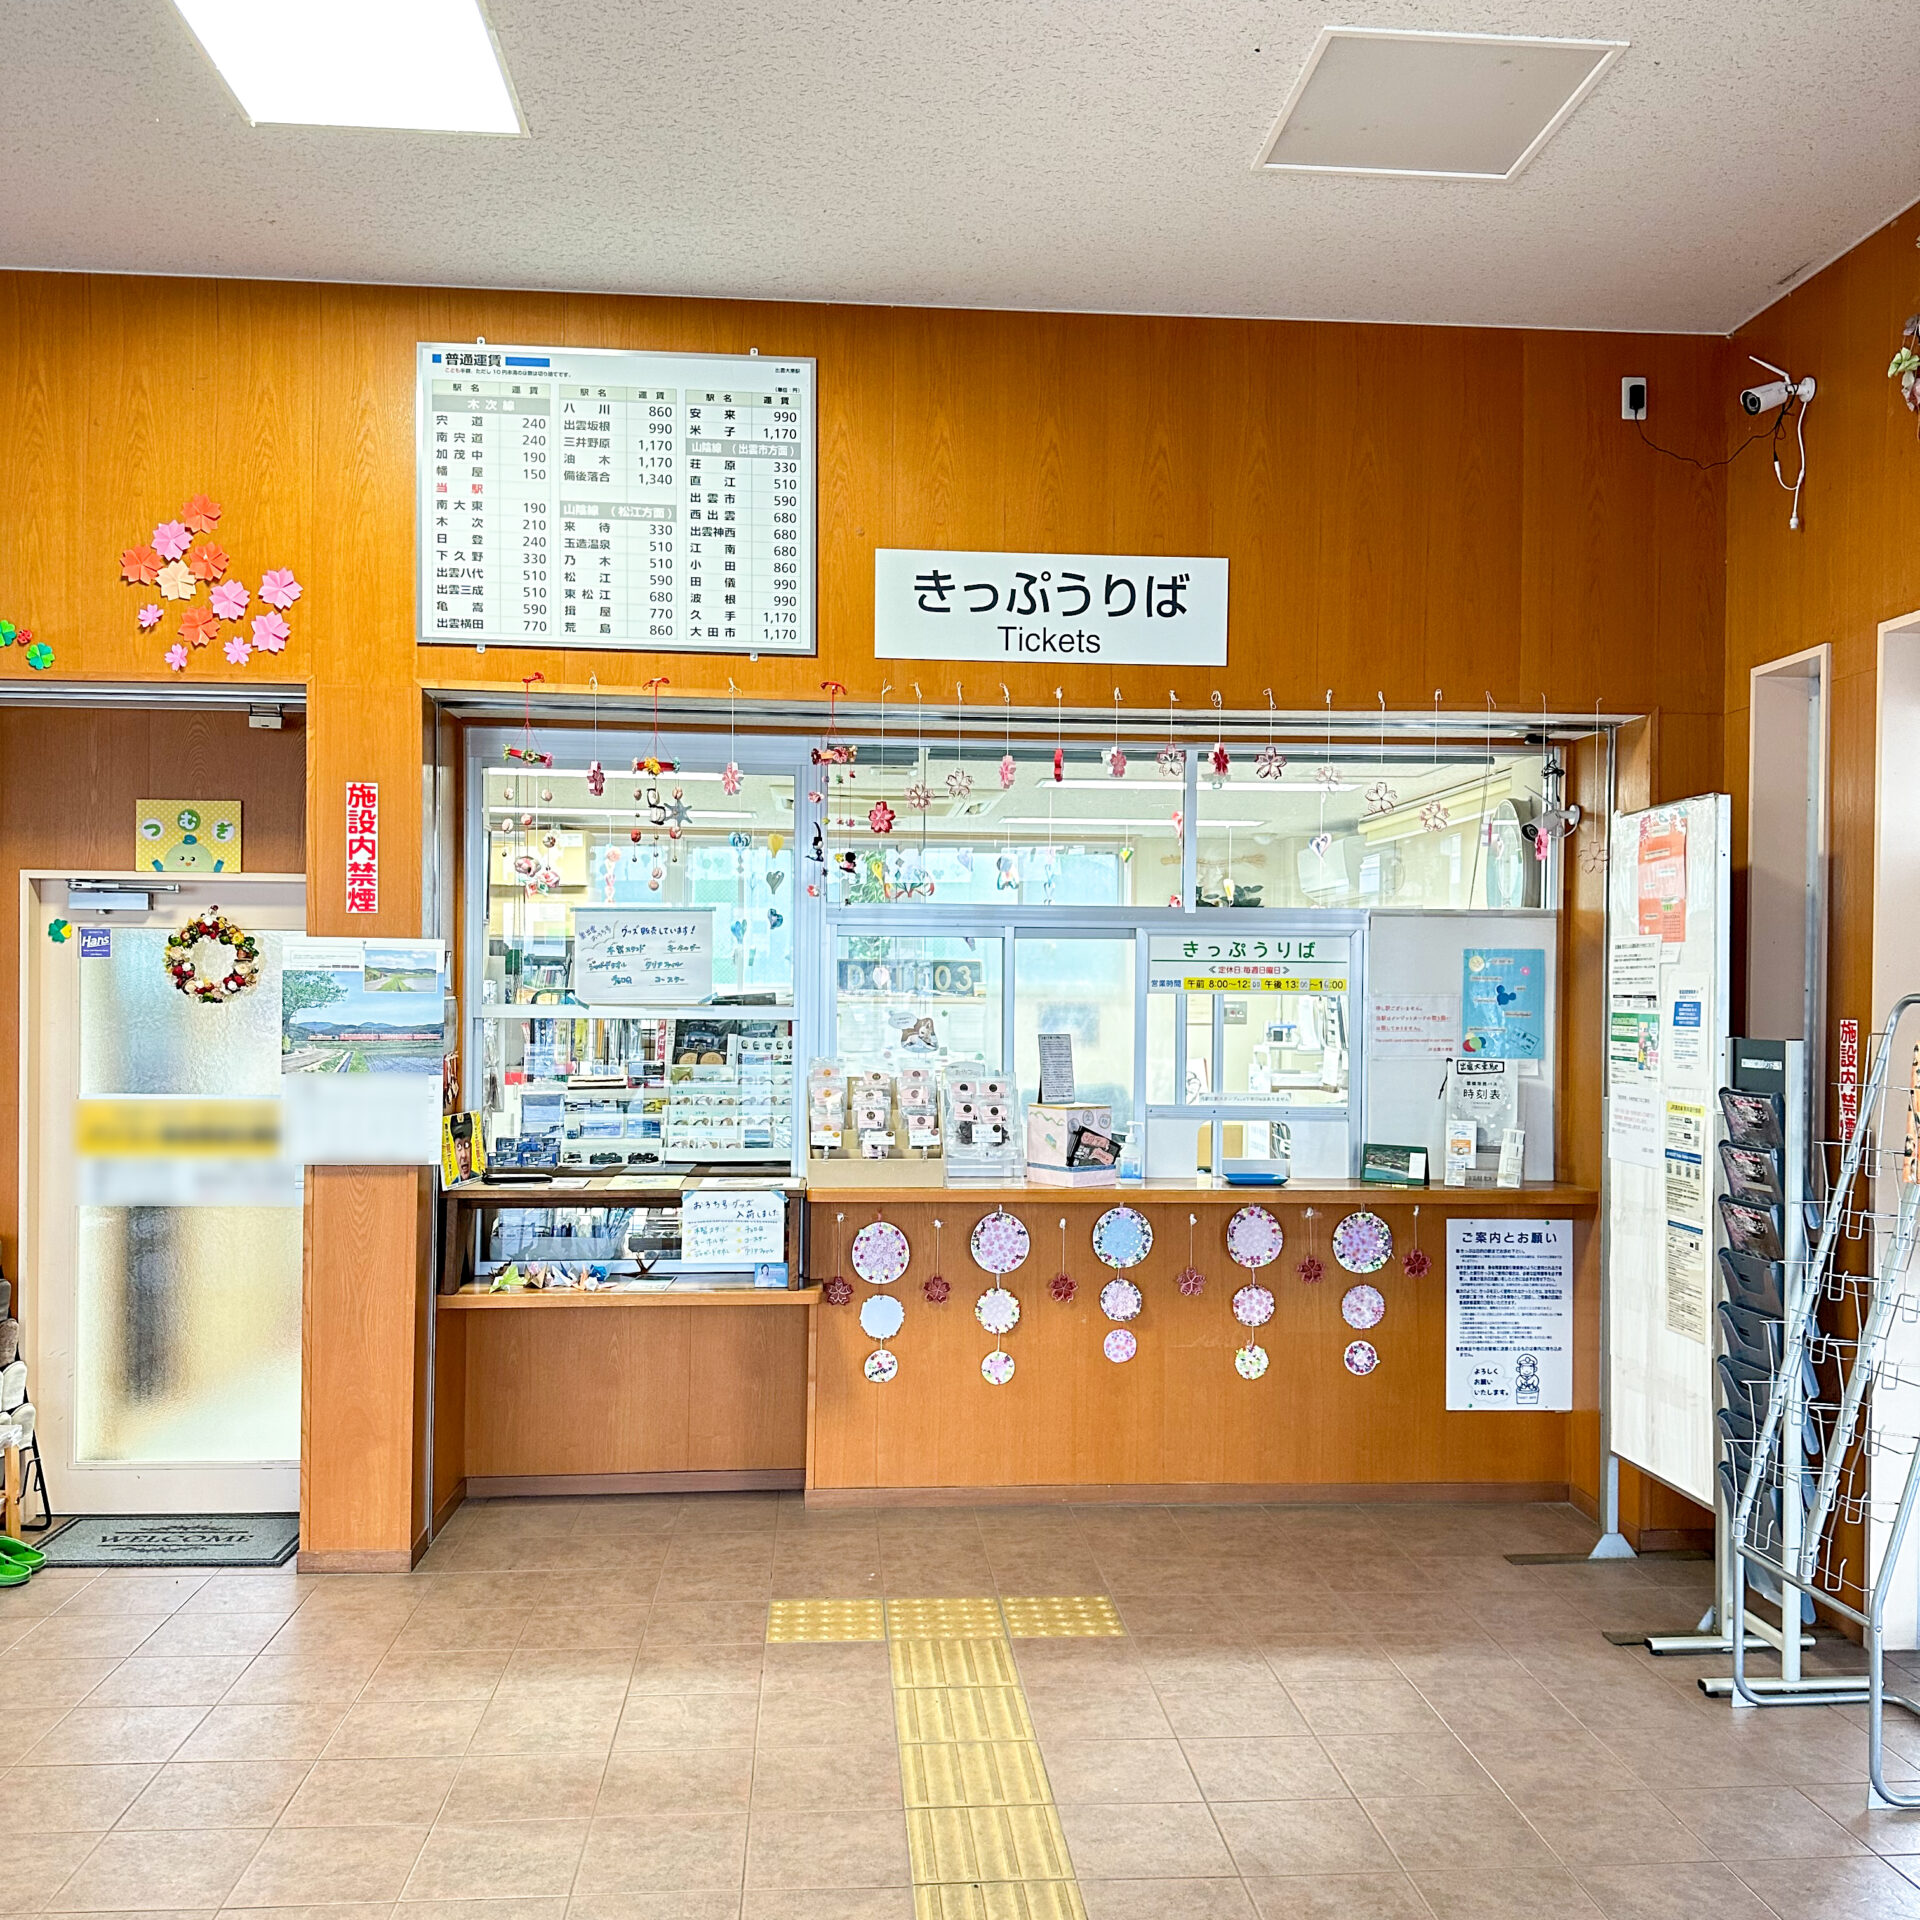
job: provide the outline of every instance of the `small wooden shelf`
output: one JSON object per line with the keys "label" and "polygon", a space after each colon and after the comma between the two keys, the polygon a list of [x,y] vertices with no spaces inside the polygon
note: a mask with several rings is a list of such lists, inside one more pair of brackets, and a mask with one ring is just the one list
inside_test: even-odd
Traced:
{"label": "small wooden shelf", "polygon": [[468,1290],[437,1296],[437,1306],[442,1311],[488,1311],[534,1309],[659,1307],[808,1307],[820,1300],[821,1287],[814,1285],[797,1288],[743,1288],[642,1292],[585,1291],[528,1289],[497,1292]]}

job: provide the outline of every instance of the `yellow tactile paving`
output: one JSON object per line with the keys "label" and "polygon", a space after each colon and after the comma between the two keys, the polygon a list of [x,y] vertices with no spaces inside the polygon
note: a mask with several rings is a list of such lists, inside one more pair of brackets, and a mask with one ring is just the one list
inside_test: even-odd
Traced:
{"label": "yellow tactile paving", "polygon": [[966,1687],[895,1688],[896,1726],[901,1745],[1010,1740],[1032,1742],[1035,1736],[1022,1694],[1018,1687]]}
{"label": "yellow tactile paving", "polygon": [[776,1600],[771,1603],[767,1636],[768,1643],[878,1641],[886,1639],[883,1603],[877,1599]]}
{"label": "yellow tactile paving", "polygon": [[1008,1634],[1014,1638],[1091,1637],[1125,1637],[1125,1629],[1110,1599],[1104,1595],[1004,1597],[1001,1603]]}
{"label": "yellow tactile paving", "polygon": [[913,1878],[916,1883],[1037,1881],[1071,1879],[1073,1871],[1058,1817],[1051,1805],[1039,1806],[931,1808],[909,1809],[906,1817]]}
{"label": "yellow tactile paving", "polygon": [[924,1884],[914,1887],[916,1920],[1086,1920],[1085,1909],[1074,1881],[1062,1880],[1024,1883],[950,1884]]}
{"label": "yellow tactile paving", "polygon": [[890,1646],[893,1682],[896,1687],[975,1686],[1013,1687],[1018,1684],[1008,1641],[996,1638],[940,1639],[905,1639],[895,1636]]}
{"label": "yellow tactile paving", "polygon": [[907,1808],[982,1806],[1050,1805],[1050,1790],[1037,1746],[1027,1742],[1005,1741],[910,1745],[901,1749],[901,1768]]}
{"label": "yellow tactile paving", "polygon": [[886,1602],[889,1632],[896,1638],[942,1638],[1003,1637],[1005,1632],[998,1603],[990,1597],[962,1597],[958,1598],[896,1599]]}

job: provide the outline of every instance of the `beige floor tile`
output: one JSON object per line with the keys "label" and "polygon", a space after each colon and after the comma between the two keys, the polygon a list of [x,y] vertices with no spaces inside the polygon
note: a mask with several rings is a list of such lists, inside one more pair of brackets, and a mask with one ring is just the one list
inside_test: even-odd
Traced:
{"label": "beige floor tile", "polygon": [[1237,1879],[1189,1879],[1079,1880],[1079,1891],[1088,1920],[1255,1920],[1255,1910],[1246,1887]]}
{"label": "beige floor tile", "polygon": [[1609,1864],[1584,1870],[1578,1875],[1586,1893],[1608,1920],[1776,1920],[1772,1909],[1727,1867],[1720,1864],[1663,1863],[1659,1865]]}
{"label": "beige floor tile", "polygon": [[[1508,1796],[1524,1808],[1540,1797],[1552,1798],[1571,1785],[1585,1786],[1594,1791],[1633,1791],[1645,1783],[1609,1746],[1587,1732],[1571,1734],[1540,1735],[1504,1740],[1494,1736],[1476,1737],[1466,1744],[1474,1759]],[[1339,1755],[1345,1748],[1329,1741],[1329,1751]]]}
{"label": "beige floor tile", "polygon": [[1134,1879],[1204,1877],[1233,1874],[1235,1865],[1208,1809],[1198,1804],[1153,1804],[1105,1805],[1062,1804],[1059,1815],[1076,1875],[1090,1879]]}
{"label": "beige floor tile", "polygon": [[139,1796],[156,1769],[151,1763],[65,1766],[17,1766],[0,1772],[0,1835],[34,1832],[99,1832],[111,1828]]}
{"label": "beige floor tile", "polygon": [[142,1645],[164,1622],[165,1616],[113,1612],[102,1614],[70,1614],[64,1611],[45,1617],[14,1644],[15,1656],[40,1661],[125,1658]]}
{"label": "beige floor tile", "polygon": [[393,1643],[392,1651],[399,1657],[429,1651],[482,1652],[512,1652],[529,1632],[529,1622],[522,1613],[489,1608],[465,1609],[416,1609]]}
{"label": "beige floor tile", "polygon": [[489,1699],[498,1685],[510,1656],[504,1651],[463,1652],[424,1649],[404,1654],[390,1650],[367,1679],[363,1697],[368,1700],[424,1701]]}
{"label": "beige floor tile", "polygon": [[210,1710],[174,1756],[183,1760],[224,1760],[241,1759],[316,1760],[346,1715],[345,1705],[311,1704],[279,1705],[220,1705]]}
{"label": "beige floor tile", "polygon": [[724,1600],[708,1603],[657,1599],[652,1608],[647,1629],[648,1636],[680,1636],[695,1644],[764,1644],[767,1626],[768,1604],[759,1598]]}
{"label": "beige floor tile", "polygon": [[[393,1920],[565,1920],[568,1904],[566,1898],[555,1896],[477,1900],[408,1901],[394,1911]],[[330,1920],[327,1914],[316,1914],[312,1920]]]}
{"label": "beige floor tile", "polygon": [[452,1825],[479,1826],[495,1820],[587,1818],[593,1813],[606,1762],[598,1755],[564,1753],[516,1756],[509,1765],[494,1756],[469,1758],[460,1765],[440,1817]]}
{"label": "beige floor tile", "polygon": [[643,1817],[594,1819],[574,1887],[576,1896],[607,1896],[630,1892],[731,1891],[737,1895],[743,1883],[748,1817],[744,1814],[660,1814]]}
{"label": "beige floor tile", "polygon": [[1490,1879],[1482,1870],[1448,1873],[1419,1873],[1410,1877],[1436,1920],[1584,1920],[1591,1920],[1598,1910],[1570,1874],[1557,1869],[1547,1869],[1512,1879]]}
{"label": "beige floor tile", "polygon": [[377,1653],[343,1651],[336,1654],[260,1655],[248,1662],[225,1696],[222,1704],[342,1704],[356,1700],[379,1660]]}
{"label": "beige floor tile", "polygon": [[466,1752],[485,1709],[482,1702],[394,1702],[358,1703],[347,1713],[323,1749],[326,1758],[458,1757]]}
{"label": "beige floor tile", "polygon": [[1592,1793],[1573,1787],[1558,1795],[1534,1797],[1525,1809],[1529,1821],[1558,1858],[1578,1875],[1605,1866],[1707,1861],[1713,1857],[1706,1843],[1683,1825],[1651,1792]]}
{"label": "beige floor tile", "polygon": [[1375,1827],[1356,1803],[1328,1798],[1268,1802],[1225,1802],[1211,1809],[1239,1872],[1248,1878],[1294,1874],[1366,1874],[1392,1871],[1398,1863]]}
{"label": "beige floor tile", "polygon": [[222,1905],[266,1836],[255,1829],[186,1832],[124,1832],[107,1834],[46,1905],[48,1911],[101,1911]]}
{"label": "beige floor tile", "polygon": [[315,1763],[279,1821],[287,1827],[429,1826],[439,1817],[460,1765],[455,1760],[410,1758],[401,1760],[321,1760]]}
{"label": "beige floor tile", "polygon": [[250,1663],[245,1656],[150,1659],[138,1655],[111,1666],[85,1699],[88,1706],[209,1707],[219,1702],[246,1671]]}
{"label": "beige floor tile", "polygon": [[[608,1818],[644,1818],[653,1813],[743,1812],[748,1808],[756,1774],[755,1749],[741,1748],[629,1749],[612,1757],[598,1785],[598,1798],[586,1811]],[[817,1779],[811,1783],[815,1805],[820,1792]]]}
{"label": "beige floor tile", "polygon": [[1327,1876],[1297,1875],[1268,1879],[1251,1879],[1244,1883],[1260,1920],[1430,1920],[1429,1910],[1409,1878],[1396,1872],[1380,1874]]}
{"label": "beige floor tile", "polygon": [[94,1832],[29,1832],[9,1836],[5,1847],[10,1898],[19,1911],[38,1913],[100,1841],[101,1836]]}
{"label": "beige floor tile", "polygon": [[1211,1739],[1182,1739],[1184,1754],[1205,1798],[1213,1802],[1236,1800],[1282,1800],[1349,1797],[1352,1789],[1319,1743],[1309,1736]]}
{"label": "beige floor tile", "polygon": [[1435,1732],[1444,1724],[1412,1686],[1400,1679],[1341,1683],[1317,1681],[1288,1682],[1286,1689],[1313,1734],[1324,1736],[1421,1732]]}
{"label": "beige floor tile", "polygon": [[405,1886],[404,1901],[552,1896],[571,1892],[590,1823],[578,1819],[510,1822],[472,1827],[441,1824],[432,1831]]}
{"label": "beige floor tile", "polygon": [[180,1830],[234,1827],[268,1828],[279,1818],[308,1772],[307,1763],[250,1760],[221,1762],[172,1762],[160,1768],[118,1823],[125,1830]]}
{"label": "beige floor tile", "polygon": [[841,1889],[906,1886],[912,1883],[904,1813],[890,1810],[847,1811],[817,1807],[808,1811],[754,1811],[750,1824],[746,1860],[746,1883],[754,1888]]}
{"label": "beige floor tile", "polygon": [[764,1659],[761,1647],[721,1644],[703,1647],[676,1645],[663,1646],[643,1645],[632,1667],[631,1688],[636,1693],[757,1692],[761,1684]]}
{"label": "beige floor tile", "polygon": [[1159,1687],[1160,1704],[1177,1737],[1184,1739],[1300,1736],[1308,1733],[1307,1724],[1287,1694],[1276,1682],[1187,1692],[1170,1691],[1164,1684]]}
{"label": "beige floor tile", "polygon": [[1784,1920],[1920,1920],[1920,1887],[1886,1861],[1865,1857],[1843,1861],[1779,1860],[1735,1864],[1735,1871]]}
{"label": "beige floor tile", "polygon": [[33,1679],[31,1697],[37,1707],[63,1711],[77,1705],[136,1704],[175,1704],[164,1702],[107,1702],[94,1698],[99,1687],[125,1663],[110,1659],[79,1659],[35,1660],[31,1668]]}
{"label": "beige floor tile", "polygon": [[1867,1852],[1866,1846],[1799,1791],[1785,1786],[1696,1792],[1664,1791],[1660,1797],[1685,1826],[1701,1839],[1716,1857],[1737,1865],[1756,1859],[1816,1858],[1831,1859]]}
{"label": "beige floor tile", "polygon": [[1040,1738],[1047,1743],[1078,1740],[1098,1741],[1173,1738],[1173,1729],[1157,1699],[1109,1698],[1092,1689],[1072,1695],[1057,1693],[1035,1700],[1029,1687],[1028,1700],[1033,1724]]}
{"label": "beige floor tile", "polygon": [[72,1595],[63,1610],[70,1618],[91,1615],[171,1615],[206,1585],[208,1576],[182,1573],[106,1572]]}
{"label": "beige floor tile", "polygon": [[92,1764],[159,1763],[173,1756],[203,1720],[205,1709],[182,1707],[79,1707],[70,1710],[34,1743],[16,1751],[16,1758],[24,1764]]}
{"label": "beige floor tile", "polygon": [[629,1683],[636,1656],[622,1648],[589,1648],[524,1643],[509,1656],[498,1687],[502,1694],[547,1688],[568,1689],[583,1694],[596,1691],[622,1695]]}
{"label": "beige floor tile", "polygon": [[382,1901],[397,1897],[427,1837],[422,1827],[282,1827],[268,1836],[229,1897],[229,1907],[250,1907]]}
{"label": "beige floor tile", "polygon": [[903,1805],[899,1750],[890,1733],[882,1742],[861,1746],[781,1747],[762,1741],[755,1752],[751,1794],[755,1811],[801,1810],[819,1804],[821,1780],[832,1780],[834,1804],[843,1811],[885,1810]]}
{"label": "beige floor tile", "polygon": [[1432,1733],[1326,1736],[1321,1744],[1349,1790],[1359,1797],[1404,1797],[1431,1794],[1496,1793],[1500,1790],[1491,1776],[1455,1735],[1442,1729]]}
{"label": "beige floor tile", "polygon": [[[750,1888],[739,1911],[742,1920],[917,1920],[913,1889],[905,1888],[810,1890]],[[645,1906],[616,1920],[682,1920],[681,1908],[664,1907],[658,1911]],[[686,1920],[723,1920],[721,1907],[686,1907]],[[581,1915],[578,1900],[568,1920],[611,1920],[601,1914]],[[731,1904],[724,1908],[724,1920],[734,1920],[736,1909]],[[708,1895],[681,1897],[720,1900],[728,1896]]]}
{"label": "beige floor tile", "polygon": [[1043,1749],[1045,1769],[1056,1805],[1134,1803],[1179,1803],[1200,1801],[1203,1792],[1178,1741],[1149,1739],[1114,1741],[1049,1741]]}
{"label": "beige floor tile", "polygon": [[497,1696],[486,1706],[469,1747],[472,1753],[508,1755],[562,1753],[605,1755],[610,1747],[622,1713],[620,1697],[559,1698],[525,1693],[511,1697]]}
{"label": "beige floor tile", "polygon": [[1802,1787],[1804,1794],[1859,1841],[1881,1856],[1903,1859],[1920,1854],[1920,1811],[1882,1808],[1870,1809],[1867,1805],[1868,1790],[1864,1785]]}
{"label": "beige floor tile", "polygon": [[1524,1876],[1554,1863],[1545,1843],[1520,1812],[1504,1800],[1478,1795],[1369,1798],[1362,1804],[1402,1865],[1411,1874],[1478,1870],[1494,1877]]}
{"label": "beige floor tile", "polygon": [[181,1612],[160,1623],[140,1647],[144,1657],[167,1658],[257,1654],[276,1636],[286,1621],[280,1613],[210,1612],[190,1615]]}
{"label": "beige floor tile", "polygon": [[325,1576],[305,1576],[279,1571],[236,1570],[203,1578],[181,1609],[188,1612],[233,1611],[250,1613],[276,1611],[289,1614],[318,1589]]}

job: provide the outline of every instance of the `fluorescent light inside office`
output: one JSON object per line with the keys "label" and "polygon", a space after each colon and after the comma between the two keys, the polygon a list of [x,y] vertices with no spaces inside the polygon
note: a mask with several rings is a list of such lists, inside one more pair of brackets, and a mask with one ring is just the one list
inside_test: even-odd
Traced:
{"label": "fluorescent light inside office", "polygon": [[252,123],[515,135],[523,131],[512,91],[479,0],[174,0],[179,11]]}

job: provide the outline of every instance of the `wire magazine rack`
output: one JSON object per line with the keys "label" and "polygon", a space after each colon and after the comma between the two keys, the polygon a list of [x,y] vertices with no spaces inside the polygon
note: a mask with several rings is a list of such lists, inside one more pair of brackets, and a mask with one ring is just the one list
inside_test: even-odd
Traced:
{"label": "wire magazine rack", "polygon": [[[1753,1707],[1866,1703],[1871,1788],[1879,1805],[1920,1808],[1920,1794],[1896,1794],[1884,1780],[1884,1712],[1889,1703],[1920,1717],[1920,1702],[1886,1689],[1884,1656],[1889,1606],[1913,1583],[1901,1555],[1920,1492],[1920,1280],[1912,1266],[1920,1232],[1920,1118],[1915,1117],[1920,1048],[1897,1086],[1892,1071],[1901,1019],[1920,1005],[1914,993],[1896,1003],[1876,1044],[1856,1116],[1843,1141],[1825,1143],[1821,1158],[1839,1162],[1823,1205],[1806,1207],[1811,1250],[1786,1263],[1784,1333],[1772,1380],[1749,1390],[1752,1440],[1731,1446],[1740,1491],[1732,1519],[1733,1550],[1740,1564],[1731,1611],[1732,1694]],[[1778,1644],[1762,1618],[1747,1619],[1747,1587],[1778,1605],[1788,1634],[1812,1601],[1860,1626],[1868,1667],[1864,1690],[1858,1675],[1780,1683],[1745,1672],[1749,1633]]]}

